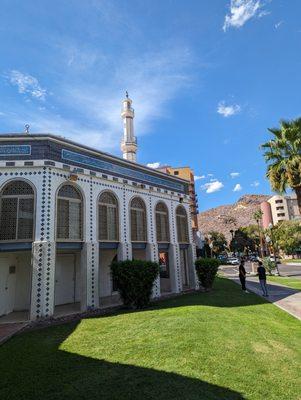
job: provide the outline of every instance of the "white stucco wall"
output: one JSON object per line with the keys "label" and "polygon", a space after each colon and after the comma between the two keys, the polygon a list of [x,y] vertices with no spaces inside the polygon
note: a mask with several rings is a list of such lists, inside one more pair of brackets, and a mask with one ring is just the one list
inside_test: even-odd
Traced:
{"label": "white stucco wall", "polygon": [[[5,275],[5,269],[10,265],[16,265],[16,271],[20,271],[20,280],[13,284],[15,277],[8,277],[12,281],[11,286],[15,285],[13,300],[4,300],[4,295],[0,293],[0,313],[13,311],[15,301],[18,309],[24,309],[29,303],[27,287],[32,287],[30,300],[31,308],[31,319],[53,315],[54,307],[55,279],[56,247],[56,221],[57,191],[62,184],[73,184],[81,191],[83,198],[83,249],[76,259],[77,276],[82,276],[80,284],[76,286],[76,301],[81,300],[82,308],[98,307],[100,297],[111,296],[111,283],[109,265],[114,255],[118,253],[118,259],[129,259],[133,258],[157,260],[158,256],[156,237],[155,214],[155,207],[158,201],[163,201],[168,207],[170,231],[170,241],[169,254],[171,290],[176,293],[182,290],[181,274],[179,252],[179,245],[177,241],[175,212],[179,201],[179,194],[170,191],[144,185],[134,184],[129,180],[125,184],[121,178],[116,179],[108,175],[106,179],[99,173],[91,177],[89,169],[77,174],[77,182],[69,182],[70,172],[63,169],[62,164],[56,163],[56,167],[43,167],[43,161],[36,160],[34,166],[26,167],[22,161],[16,162],[16,166],[2,168],[0,163],[0,172],[5,170],[6,175],[0,173],[0,189],[9,181],[13,179],[24,179],[30,181],[35,191],[35,216],[32,267],[29,258],[29,254],[18,263],[16,259],[17,254],[10,256],[6,253],[0,256],[0,274]],[[98,200],[100,193],[105,190],[113,191],[118,201],[119,209],[119,222],[120,242],[118,250],[98,250]],[[130,201],[135,196],[141,197],[145,203],[147,216],[147,246],[145,250],[132,249],[130,234],[130,214],[129,209]],[[192,233],[189,215],[189,197],[181,195],[188,217],[190,242],[192,243]],[[158,279],[154,292],[154,296],[160,295],[160,282]],[[193,270],[193,246],[189,252],[190,266]],[[191,269],[190,278],[194,273]]]}
{"label": "white stucco wall", "polygon": [[109,296],[112,294],[112,285],[111,276],[110,265],[113,260],[116,255],[117,257],[117,249],[100,249],[100,253],[99,258],[100,266],[99,277],[100,297],[104,297]]}

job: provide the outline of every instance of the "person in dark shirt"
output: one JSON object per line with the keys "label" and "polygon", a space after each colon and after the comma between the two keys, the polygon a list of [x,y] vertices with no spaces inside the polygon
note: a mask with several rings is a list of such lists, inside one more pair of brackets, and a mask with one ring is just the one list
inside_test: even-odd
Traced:
{"label": "person in dark shirt", "polygon": [[266,282],[266,271],[261,261],[258,261],[257,276],[258,274],[260,284],[261,286],[262,292],[263,290],[263,295],[264,297],[268,297],[268,294]]}
{"label": "person in dark shirt", "polygon": [[239,278],[241,283],[242,289],[242,290],[246,292],[246,271],[244,267],[244,261],[241,261],[239,267]]}

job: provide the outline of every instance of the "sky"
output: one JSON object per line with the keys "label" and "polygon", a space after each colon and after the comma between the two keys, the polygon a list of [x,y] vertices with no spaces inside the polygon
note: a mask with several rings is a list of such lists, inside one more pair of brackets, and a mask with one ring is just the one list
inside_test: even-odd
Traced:
{"label": "sky", "polygon": [[0,132],[23,132],[25,124],[29,124],[31,133],[53,133],[119,156],[122,132],[121,105],[126,89],[132,99],[135,112],[135,132],[138,138],[138,162],[150,165],[190,166],[194,170],[200,211],[234,202],[244,194],[271,194],[270,187],[265,177],[266,168],[260,144],[271,138],[267,128],[277,126],[280,119],[292,119],[300,116],[301,71],[301,2],[297,0],[155,0],[50,0],[26,0],[2,0],[0,32]]}

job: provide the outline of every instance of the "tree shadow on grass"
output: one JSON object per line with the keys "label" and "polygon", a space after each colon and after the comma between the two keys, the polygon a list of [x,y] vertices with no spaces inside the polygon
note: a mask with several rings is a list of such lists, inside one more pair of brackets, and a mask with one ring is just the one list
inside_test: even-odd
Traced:
{"label": "tree shadow on grass", "polygon": [[117,363],[109,362],[105,360],[91,358],[60,350],[60,346],[76,328],[77,324],[68,324],[25,334],[15,337],[0,348],[0,400],[38,400],[74,399],[129,400],[201,400],[231,400],[240,400],[245,399],[240,393],[196,379],[162,371]]}

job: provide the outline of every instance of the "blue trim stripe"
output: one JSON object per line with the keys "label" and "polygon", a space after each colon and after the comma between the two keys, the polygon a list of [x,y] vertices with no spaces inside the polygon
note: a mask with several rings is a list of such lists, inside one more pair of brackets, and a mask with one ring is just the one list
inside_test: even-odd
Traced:
{"label": "blue trim stripe", "polygon": [[0,145],[0,156],[25,155],[30,155],[31,153],[31,146],[29,145]]}
{"label": "blue trim stripe", "polygon": [[74,152],[62,148],[62,159],[81,164],[91,168],[97,168],[105,171],[109,173],[117,174],[125,177],[129,177],[135,179],[139,181],[149,182],[150,184],[162,186],[173,189],[174,190],[184,192],[184,185],[164,179],[145,173],[139,171],[124,167],[113,164],[112,163]]}

